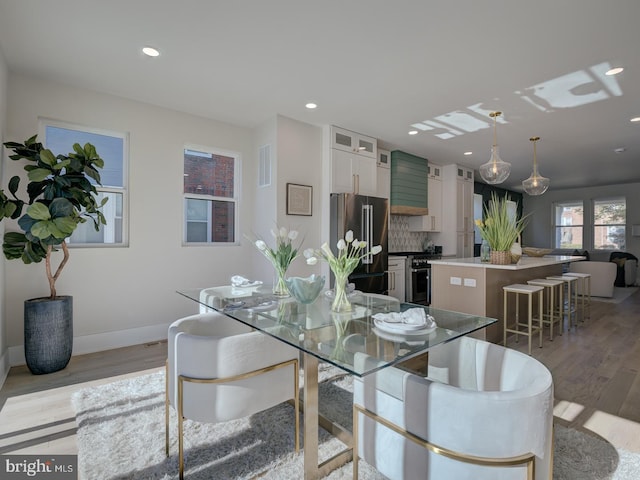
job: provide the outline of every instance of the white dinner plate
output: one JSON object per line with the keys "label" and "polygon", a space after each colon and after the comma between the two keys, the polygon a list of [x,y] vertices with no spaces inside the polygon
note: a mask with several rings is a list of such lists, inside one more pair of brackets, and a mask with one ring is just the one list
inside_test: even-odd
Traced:
{"label": "white dinner plate", "polygon": [[425,335],[430,333],[436,330],[437,325],[427,328],[421,327],[416,330],[415,325],[411,325],[398,323],[388,323],[374,318],[374,323],[377,328],[385,332],[397,335],[403,336],[412,335],[410,336],[421,335]]}
{"label": "white dinner plate", "polygon": [[435,333],[435,329],[426,332],[428,333],[421,332],[418,335],[414,332],[407,334],[390,333],[382,330],[376,327],[371,330],[378,336],[383,339],[395,342],[400,342],[405,343],[409,345],[418,345],[423,344],[427,341],[427,337]]}

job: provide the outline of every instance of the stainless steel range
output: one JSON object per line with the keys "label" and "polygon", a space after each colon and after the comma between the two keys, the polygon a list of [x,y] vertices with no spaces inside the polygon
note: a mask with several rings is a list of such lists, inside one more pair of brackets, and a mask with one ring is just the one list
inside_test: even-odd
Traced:
{"label": "stainless steel range", "polygon": [[428,261],[442,258],[441,251],[438,253],[414,252],[397,252],[391,253],[391,255],[402,256],[406,257],[405,280],[406,302],[428,305],[431,303],[431,266]]}

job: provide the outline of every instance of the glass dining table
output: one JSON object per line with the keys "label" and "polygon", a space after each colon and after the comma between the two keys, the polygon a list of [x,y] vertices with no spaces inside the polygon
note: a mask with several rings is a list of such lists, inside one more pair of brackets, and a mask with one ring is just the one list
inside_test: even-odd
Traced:
{"label": "glass dining table", "polygon": [[[321,478],[352,459],[353,440],[350,432],[320,416],[318,405],[318,375],[320,362],[325,362],[352,375],[361,377],[391,366],[405,369],[427,376],[428,350],[496,323],[496,319],[432,308],[427,306],[399,302],[394,297],[356,292],[351,293],[352,311],[343,313],[331,312],[331,290],[324,291],[312,304],[303,304],[292,297],[280,298],[273,296],[271,286],[258,285],[245,287],[225,286],[183,289],[177,293],[200,304],[200,310],[213,309],[297,349],[301,352],[303,376],[302,407],[303,415],[304,478],[308,480]],[[422,309],[435,320],[436,325],[429,328],[407,330],[379,321],[380,314],[405,313],[415,308]],[[325,427],[347,445],[346,450],[318,464],[319,425]],[[376,358],[377,362],[353,362],[358,351]]]}

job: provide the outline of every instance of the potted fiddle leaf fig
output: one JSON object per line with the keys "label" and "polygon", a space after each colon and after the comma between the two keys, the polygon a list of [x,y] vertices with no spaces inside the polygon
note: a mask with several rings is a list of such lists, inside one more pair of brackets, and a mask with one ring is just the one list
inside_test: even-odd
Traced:
{"label": "potted fiddle leaf fig", "polygon": [[[101,185],[99,171],[104,165],[94,146],[88,142],[83,148],[77,143],[73,145],[73,153],[55,155],[41,144],[35,135],[23,143],[7,142],[3,145],[14,153],[8,157],[13,161],[25,160],[24,169],[27,173],[28,183],[26,187],[27,201],[19,199],[20,177],[16,175],[9,180],[8,193],[0,189],[0,219],[9,218],[16,220],[21,231],[7,231],[4,236],[3,253],[7,259],[20,259],[26,264],[44,262],[50,290],[50,296],[26,300],[24,306],[24,346],[27,365],[33,374],[51,373],[65,368],[71,358],[73,339],[72,296],[57,295],[56,282],[69,258],[67,240],[81,223],[92,221],[97,232],[107,222],[100,209],[108,199],[98,201],[96,185]],[[52,268],[52,256],[61,250],[63,256],[56,268]]]}

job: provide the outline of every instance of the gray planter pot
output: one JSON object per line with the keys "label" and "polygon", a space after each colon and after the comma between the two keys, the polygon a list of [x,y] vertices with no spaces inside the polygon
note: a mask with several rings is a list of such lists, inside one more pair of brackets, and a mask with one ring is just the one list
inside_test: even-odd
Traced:
{"label": "gray planter pot", "polygon": [[24,343],[26,363],[30,371],[34,374],[45,374],[64,369],[71,358],[73,342],[73,305],[71,296],[59,296],[52,300],[48,297],[26,300],[24,304]]}

